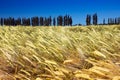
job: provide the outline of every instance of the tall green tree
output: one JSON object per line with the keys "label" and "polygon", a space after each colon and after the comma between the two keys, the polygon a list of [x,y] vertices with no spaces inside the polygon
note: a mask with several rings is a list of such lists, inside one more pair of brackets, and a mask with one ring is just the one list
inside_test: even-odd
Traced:
{"label": "tall green tree", "polygon": [[120,24],[120,16],[118,19],[118,24]]}
{"label": "tall green tree", "polygon": [[51,15],[48,19],[49,26],[53,25],[52,24],[52,20]]}
{"label": "tall green tree", "polygon": [[49,26],[49,18],[46,18],[45,16],[44,21],[44,26]]}
{"label": "tall green tree", "polygon": [[105,19],[103,19],[103,25],[107,24],[105,23]]}
{"label": "tall green tree", "polygon": [[30,26],[31,25],[30,22],[30,18],[22,18],[22,25],[25,26]]}
{"label": "tall green tree", "polygon": [[115,18],[115,24],[118,24],[118,20],[119,19]]}
{"label": "tall green tree", "polygon": [[44,21],[43,17],[40,17],[40,26],[43,26],[44,25]]}
{"label": "tall green tree", "polygon": [[86,25],[91,25],[91,15],[87,14],[86,19]]}
{"label": "tall green tree", "polygon": [[32,26],[39,26],[39,19],[36,15],[36,17],[33,17],[31,18]]}
{"label": "tall green tree", "polygon": [[4,23],[2,24],[7,25],[8,24],[7,21],[6,17],[5,19],[4,17]]}
{"label": "tall green tree", "polygon": [[63,17],[62,16],[58,16],[57,19],[57,25],[59,26],[63,26]]}
{"label": "tall green tree", "polygon": [[15,21],[15,26],[20,25],[21,25],[21,18],[17,18]]}
{"label": "tall green tree", "polygon": [[25,26],[26,26],[26,18],[24,18],[26,17],[22,18],[22,25]]}
{"label": "tall green tree", "polygon": [[0,25],[3,26],[4,20],[3,22],[3,18],[0,18]]}
{"label": "tall green tree", "polygon": [[56,20],[57,19],[53,18],[53,26],[56,26]]}
{"label": "tall green tree", "polygon": [[69,20],[69,25],[72,26],[73,20],[72,22],[72,17],[70,17]]}
{"label": "tall green tree", "polygon": [[97,13],[96,12],[93,16],[93,25],[97,25],[98,21]]}
{"label": "tall green tree", "polygon": [[63,25],[66,26],[67,24],[67,15],[64,16],[64,21]]}

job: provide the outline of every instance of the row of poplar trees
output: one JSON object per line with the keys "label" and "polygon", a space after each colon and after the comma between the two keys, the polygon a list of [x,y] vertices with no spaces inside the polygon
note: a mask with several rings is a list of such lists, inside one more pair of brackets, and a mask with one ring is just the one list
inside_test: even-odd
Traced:
{"label": "row of poplar trees", "polygon": [[92,17],[91,19],[91,15],[87,14],[86,19],[86,25],[91,25],[91,21],[93,18],[93,25],[97,25],[98,23],[98,17],[96,13],[92,16]]}
{"label": "row of poplar trees", "polygon": [[[116,18],[108,18],[108,23],[109,25],[120,24],[120,17]],[[107,24],[105,22],[105,18],[103,21],[103,24]]]}
{"label": "row of poplar trees", "polygon": [[[11,17],[7,18],[0,18],[0,25],[3,26],[3,25],[10,26],[15,26],[19,25],[26,26],[72,26],[73,21],[71,16],[67,15],[63,16],[59,16],[55,18],[50,17],[52,16],[48,17],[39,17],[35,16],[37,17],[27,18],[18,18],[16,19]],[[95,14],[91,15],[87,14],[86,19],[86,25],[93,25],[91,24],[95,25],[98,25],[98,17],[96,12]],[[120,17],[116,17],[118,18],[108,18],[106,22],[105,19],[103,19],[103,23],[100,24],[104,25],[107,25],[120,24]]]}
{"label": "row of poplar trees", "polygon": [[19,25],[26,26],[72,26],[72,17],[68,15],[64,15],[66,16],[59,16],[56,18],[52,18],[51,16],[49,17],[39,17],[35,16],[37,17],[27,18],[18,18],[16,19],[12,17],[6,18],[0,18],[0,24],[1,26],[5,25],[8,26],[15,26]]}
{"label": "row of poplar trees", "polygon": [[[98,16],[97,16],[97,13],[93,14],[92,16],[91,15],[87,14],[87,16],[86,16],[86,25],[92,25],[93,24],[93,25],[98,25]],[[117,25],[120,24],[120,17],[116,17],[116,18],[108,18],[107,21],[105,19],[103,19],[103,23],[101,23],[101,25],[115,25],[115,24]],[[92,21],[93,21],[93,22]],[[92,23],[91,22],[92,22]]]}

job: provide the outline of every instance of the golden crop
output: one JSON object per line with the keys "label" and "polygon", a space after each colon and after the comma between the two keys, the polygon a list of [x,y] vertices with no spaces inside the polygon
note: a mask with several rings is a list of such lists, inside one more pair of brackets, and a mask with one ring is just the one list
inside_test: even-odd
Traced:
{"label": "golden crop", "polygon": [[25,27],[21,26],[15,27],[0,27],[0,80],[104,80],[119,80],[120,78],[120,25],[117,26],[115,25],[111,26],[99,26],[77,27]]}

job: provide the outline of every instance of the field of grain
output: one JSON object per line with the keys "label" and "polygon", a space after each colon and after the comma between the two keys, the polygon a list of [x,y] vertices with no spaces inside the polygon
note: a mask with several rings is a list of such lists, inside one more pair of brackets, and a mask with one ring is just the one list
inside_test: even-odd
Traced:
{"label": "field of grain", "polygon": [[120,25],[113,25],[111,26],[97,26],[75,27],[25,27],[21,26],[15,27],[11,27],[3,26],[5,27],[0,27],[0,80],[120,80]]}

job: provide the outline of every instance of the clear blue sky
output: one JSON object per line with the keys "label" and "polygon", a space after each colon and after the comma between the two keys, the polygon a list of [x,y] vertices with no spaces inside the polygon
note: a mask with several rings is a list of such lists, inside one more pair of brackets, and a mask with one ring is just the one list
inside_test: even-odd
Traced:
{"label": "clear blue sky", "polygon": [[114,17],[112,18],[117,17],[119,17],[120,15],[120,0],[0,0],[0,17],[9,17],[9,16],[17,18],[18,17],[24,17],[41,16],[46,17],[50,16],[50,15],[55,17],[59,15],[63,15],[68,14],[72,16],[73,18],[73,22],[74,24],[79,23],[85,24],[85,19],[87,14],[92,14],[97,13],[99,17],[98,16],[99,20],[99,23],[101,23],[103,19],[103,18]]}

